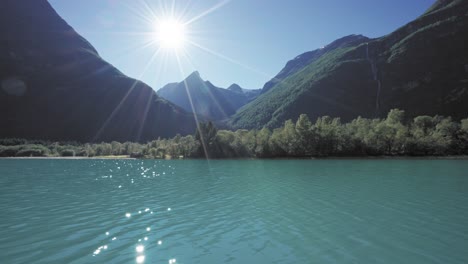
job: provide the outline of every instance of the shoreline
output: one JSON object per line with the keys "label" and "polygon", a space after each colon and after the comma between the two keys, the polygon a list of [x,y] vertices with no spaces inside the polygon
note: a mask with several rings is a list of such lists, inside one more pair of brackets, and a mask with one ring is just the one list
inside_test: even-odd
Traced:
{"label": "shoreline", "polygon": [[124,157],[0,157],[0,160],[51,160],[136,160],[136,158]]}
{"label": "shoreline", "polygon": [[[354,156],[345,157],[347,156],[339,157],[288,157],[266,158],[215,158],[209,160],[468,160],[468,156],[464,155],[462,156],[366,156],[358,157]],[[140,158],[142,159],[135,158],[114,156],[105,156],[101,157],[0,157],[0,160],[206,160],[204,159],[197,158],[177,159],[150,159]]]}

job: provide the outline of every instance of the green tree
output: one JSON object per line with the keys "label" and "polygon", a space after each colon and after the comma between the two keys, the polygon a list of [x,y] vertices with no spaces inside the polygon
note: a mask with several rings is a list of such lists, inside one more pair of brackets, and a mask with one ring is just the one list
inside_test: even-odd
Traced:
{"label": "green tree", "polygon": [[428,116],[419,116],[414,118],[414,120],[410,132],[412,136],[410,143],[408,147],[408,153],[415,155],[430,155],[435,153],[435,149],[434,147],[432,135],[435,129],[435,118]]}
{"label": "green tree", "polygon": [[340,118],[332,118],[328,116],[323,116],[325,117],[318,118],[315,124],[312,128],[317,137],[317,151],[317,155],[324,156],[339,154],[343,148],[343,130]]}
{"label": "green tree", "polygon": [[459,130],[459,126],[455,121],[454,123],[450,117],[446,118],[440,118],[435,126],[435,129],[431,136],[433,140],[432,139],[435,149],[435,154],[440,155],[456,154],[456,150],[458,146],[456,145],[457,133]]}
{"label": "green tree", "polygon": [[237,130],[236,133],[238,136],[240,140],[240,142],[243,147],[245,153],[244,156],[249,157],[255,156],[254,155],[254,154],[256,146],[256,131],[254,130]]}
{"label": "green tree", "polygon": [[271,156],[274,157],[283,157],[287,155],[287,151],[284,149],[283,136],[283,127],[278,128],[274,129],[269,139],[269,144],[268,144]]}
{"label": "green tree", "polygon": [[237,136],[235,132],[224,130],[220,130],[217,134],[217,142],[221,153],[219,155],[223,157],[238,157],[242,155],[242,150],[241,140],[237,139]]}
{"label": "green tree", "polygon": [[195,135],[195,139],[200,143],[200,147],[199,151],[200,155],[209,158],[210,158],[212,154],[214,158],[218,152],[216,139],[217,129],[211,121],[207,123],[200,123],[197,130]]}
{"label": "green tree", "polygon": [[303,114],[301,114],[298,119],[295,127],[297,135],[297,143],[296,154],[299,156],[309,156],[313,154],[312,150],[313,148],[314,137],[312,129],[312,124],[310,120],[307,115]]}
{"label": "green tree", "polygon": [[381,154],[391,155],[396,154],[399,152],[403,151],[406,142],[405,142],[408,135],[408,131],[407,127],[403,124],[404,120],[404,111],[396,109],[392,109],[388,114],[386,119],[378,124],[375,129],[376,136],[378,140],[378,146],[381,147]]}
{"label": "green tree", "polygon": [[297,150],[299,147],[299,142],[295,127],[295,125],[292,120],[288,120],[284,122],[284,127],[282,131],[281,140],[281,146],[286,153],[290,156],[294,156],[297,154]]}
{"label": "green tree", "polygon": [[267,128],[265,127],[259,131],[256,136],[256,142],[255,155],[258,157],[267,157],[271,155],[269,145],[269,140],[271,135],[271,131]]}
{"label": "green tree", "polygon": [[111,153],[113,155],[122,155],[122,144],[118,142],[114,141],[112,142],[111,143],[111,150],[112,148]]}
{"label": "green tree", "polygon": [[458,134],[459,142],[460,153],[467,155],[468,155],[468,119],[464,119],[460,121],[462,122],[461,123]]}

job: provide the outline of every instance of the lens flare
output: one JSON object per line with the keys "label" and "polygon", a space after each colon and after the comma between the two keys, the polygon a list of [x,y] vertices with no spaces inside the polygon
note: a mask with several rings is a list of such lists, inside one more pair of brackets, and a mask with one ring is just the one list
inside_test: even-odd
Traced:
{"label": "lens flare", "polygon": [[155,22],[155,26],[154,36],[155,40],[162,48],[167,49],[177,50],[182,49],[186,41],[186,29],[184,23],[173,18],[166,18]]}

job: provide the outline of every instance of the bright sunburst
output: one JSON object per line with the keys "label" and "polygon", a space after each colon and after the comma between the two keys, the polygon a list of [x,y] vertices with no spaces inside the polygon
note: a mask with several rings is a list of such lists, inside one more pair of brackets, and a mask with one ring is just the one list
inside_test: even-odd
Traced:
{"label": "bright sunburst", "polygon": [[[141,79],[152,67],[154,62],[158,62],[158,71],[151,76],[159,76],[161,72],[165,70],[168,59],[175,59],[177,65],[182,78],[187,76],[182,65],[182,59],[193,66],[188,48],[193,47],[219,58],[271,78],[269,74],[263,73],[242,63],[230,58],[223,54],[210,49],[198,43],[194,39],[200,31],[192,31],[192,25],[199,20],[209,15],[233,0],[216,0],[216,4],[198,14],[193,16],[189,16],[191,4],[196,1],[161,0],[157,1],[137,0],[135,1],[122,1],[130,11],[134,13],[139,20],[144,22],[145,30],[138,32],[124,32],[125,35],[130,37],[139,36],[144,36],[143,43],[131,49],[132,53],[149,48],[153,50],[137,79]],[[95,138],[99,138],[102,132],[113,117],[120,109],[120,107],[136,86],[138,82],[137,80],[98,131]],[[195,111],[187,83],[184,82],[188,95],[193,114]],[[194,114],[195,123],[197,124],[197,129],[200,130],[198,116]],[[206,145],[203,138],[201,138],[202,146],[206,152]],[[141,126],[138,131],[139,135],[143,128]],[[177,6],[181,3],[185,3],[185,6]],[[148,102],[147,107],[151,106]],[[141,258],[143,262],[145,258]]]}
{"label": "bright sunburst", "polygon": [[165,18],[155,22],[154,29],[154,38],[157,43],[162,47],[160,48],[168,49],[176,51],[182,49],[187,39],[187,34],[186,29],[184,23],[174,18]]}

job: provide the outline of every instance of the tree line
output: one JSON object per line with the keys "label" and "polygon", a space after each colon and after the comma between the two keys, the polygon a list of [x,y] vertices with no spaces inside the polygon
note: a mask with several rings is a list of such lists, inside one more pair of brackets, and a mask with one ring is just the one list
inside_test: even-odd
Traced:
{"label": "tree line", "polygon": [[265,128],[258,130],[239,130],[235,131],[219,130],[211,122],[198,124],[198,128],[195,134],[182,137],[178,135],[170,139],[157,139],[145,144],[130,142],[91,143],[83,144],[75,142],[54,142],[19,139],[6,139],[0,140],[0,157],[23,156],[80,156],[84,157],[107,156],[128,156],[138,158],[276,158],[284,157],[301,158],[307,157],[354,156],[358,157],[369,156],[433,156],[468,155],[468,119],[454,121],[450,117],[436,116],[419,116],[412,119],[406,119],[404,111],[393,108],[384,119],[370,119],[359,117],[347,123],[342,123],[340,119],[327,116],[318,118],[314,124],[304,113],[296,121],[288,120],[280,127],[272,130]]}

